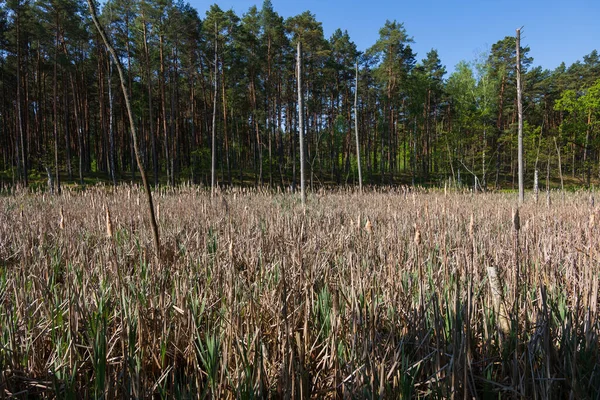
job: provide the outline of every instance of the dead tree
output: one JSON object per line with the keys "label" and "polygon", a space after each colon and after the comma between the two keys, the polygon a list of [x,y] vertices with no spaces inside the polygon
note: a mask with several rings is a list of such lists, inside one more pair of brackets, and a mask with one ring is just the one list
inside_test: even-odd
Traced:
{"label": "dead tree", "polygon": [[158,257],[160,254],[160,246],[158,226],[156,220],[151,191],[147,179],[146,173],[142,163],[139,149],[135,124],[128,91],[125,85],[125,80],[122,67],[120,61],[103,28],[100,24],[97,17],[95,7],[92,0],[87,0],[92,19],[107,48],[110,53],[117,68],[120,80],[122,90],[129,119],[133,142],[135,156],[138,168],[140,172],[147,197],[148,205],[148,211],[153,232],[155,248]]}

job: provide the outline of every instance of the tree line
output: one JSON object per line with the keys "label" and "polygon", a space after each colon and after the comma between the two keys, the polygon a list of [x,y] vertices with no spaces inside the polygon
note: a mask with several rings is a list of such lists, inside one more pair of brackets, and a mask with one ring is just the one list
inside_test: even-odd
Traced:
{"label": "tree line", "polygon": [[[336,30],[329,39],[324,36],[322,25],[310,11],[285,19],[274,10],[270,0],[240,16],[213,4],[202,18],[189,4],[179,0],[108,0],[101,9],[100,18],[124,68],[125,85],[131,96],[141,160],[153,184],[188,182],[211,184],[212,148],[214,142],[216,178],[220,184],[247,184],[285,187],[299,185],[299,114],[295,48],[302,43],[303,136],[307,186],[359,183],[354,130],[358,131],[364,182],[374,184],[450,182],[487,188],[516,186],[517,169],[516,37],[503,37],[475,60],[460,62],[449,76],[435,48],[420,59],[411,47],[413,40],[402,23],[387,20],[373,46],[361,53],[346,31]],[[106,177],[114,183],[139,176],[127,112],[117,70],[90,17],[85,0],[9,0],[0,4],[0,180],[26,185],[47,175],[59,191],[62,180],[82,183]],[[528,47],[520,47],[524,123],[525,179],[532,182],[535,171],[549,179],[589,185],[600,173],[599,137],[596,133],[600,114],[600,60],[596,49],[569,67],[563,63],[553,71],[533,66]]]}

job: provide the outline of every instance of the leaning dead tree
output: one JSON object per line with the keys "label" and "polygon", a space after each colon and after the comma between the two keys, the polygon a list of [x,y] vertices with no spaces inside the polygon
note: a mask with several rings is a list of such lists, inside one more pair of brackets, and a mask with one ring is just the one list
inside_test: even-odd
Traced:
{"label": "leaning dead tree", "polygon": [[125,85],[125,79],[121,62],[109,41],[105,31],[98,20],[93,0],[87,0],[92,19],[106,47],[110,53],[114,63],[117,68],[120,80],[126,108],[128,114],[132,136],[134,149],[137,165],[141,175],[148,202],[148,210],[153,233],[155,249],[157,256],[160,254],[160,247],[158,226],[156,220],[151,191],[147,179],[145,171],[142,164],[139,150],[136,129],[128,91]]}

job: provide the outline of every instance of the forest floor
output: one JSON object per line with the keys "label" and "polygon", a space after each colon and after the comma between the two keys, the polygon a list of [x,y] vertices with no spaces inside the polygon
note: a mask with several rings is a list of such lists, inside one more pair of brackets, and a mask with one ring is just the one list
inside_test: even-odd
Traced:
{"label": "forest floor", "polygon": [[0,397],[118,398],[252,398],[371,398],[450,397],[454,395],[482,398],[597,398],[600,388],[598,289],[600,274],[600,216],[593,191],[541,194],[537,203],[530,192],[517,213],[515,193],[480,193],[387,187],[376,191],[326,190],[309,194],[305,209],[296,195],[240,188],[219,192],[215,198],[200,187],[159,188],[154,194],[161,239],[161,256],[155,255],[144,195],[138,186],[94,186],[80,191],[66,185],[61,196],[19,190],[0,198]]}

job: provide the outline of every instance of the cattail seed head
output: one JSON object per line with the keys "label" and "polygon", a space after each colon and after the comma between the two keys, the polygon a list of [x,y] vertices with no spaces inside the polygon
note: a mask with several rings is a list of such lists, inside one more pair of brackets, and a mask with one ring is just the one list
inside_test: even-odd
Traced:
{"label": "cattail seed head", "polygon": [[592,212],[590,215],[588,225],[589,229],[593,229],[595,225],[595,214]]}
{"label": "cattail seed head", "polygon": [[414,224],[415,235],[414,236],[414,241],[415,245],[419,246],[421,243],[421,234],[420,230],[417,225],[418,224]]}
{"label": "cattail seed head", "polygon": [[512,218],[513,222],[513,226],[515,230],[515,231],[519,231],[521,227],[520,225],[520,221],[519,210],[518,208],[514,209],[513,210]]}
{"label": "cattail seed head", "polygon": [[111,238],[113,235],[112,223],[111,218],[110,212],[107,205],[105,205],[106,221],[106,231],[107,237]]}
{"label": "cattail seed head", "polygon": [[474,228],[475,230],[474,221],[474,217],[473,213],[471,213],[469,227],[469,235],[472,240],[474,237]]}
{"label": "cattail seed head", "polygon": [[368,218],[365,227],[365,231],[370,234],[372,234],[373,230],[373,227],[371,222]]}
{"label": "cattail seed head", "polygon": [[65,226],[64,221],[64,213],[62,205],[60,208],[60,213],[59,211],[60,217],[59,222],[59,226],[61,230],[64,230]]}

